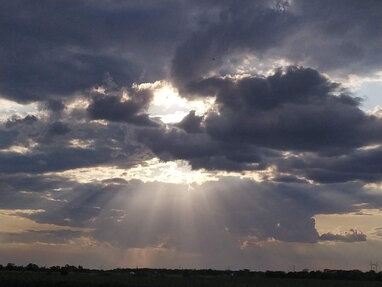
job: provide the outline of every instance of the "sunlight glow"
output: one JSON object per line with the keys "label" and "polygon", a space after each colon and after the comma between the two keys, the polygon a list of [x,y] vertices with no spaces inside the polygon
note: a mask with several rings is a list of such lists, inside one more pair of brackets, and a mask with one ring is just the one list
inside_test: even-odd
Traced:
{"label": "sunlight glow", "polygon": [[28,139],[24,145],[13,145],[4,149],[0,149],[0,152],[26,154],[31,153],[37,146],[38,148],[38,143],[32,140],[33,139]]}
{"label": "sunlight glow", "polygon": [[156,117],[160,118],[162,122],[167,123],[175,123],[181,121],[191,110],[195,111],[197,115],[203,115],[210,110],[213,106],[215,100],[212,98],[207,98],[203,100],[194,100],[190,101],[180,96],[176,88],[169,83],[165,81],[160,81],[153,83],[149,83],[141,84],[145,87],[150,87],[154,92],[154,97],[150,107],[148,111],[151,117]]}
{"label": "sunlight glow", "polygon": [[20,104],[16,102],[2,98],[0,98],[0,122],[2,121],[6,121],[9,117],[14,116],[21,116],[19,117],[25,116],[29,113],[36,113],[38,110],[38,106],[36,103],[28,104]]}
{"label": "sunlight glow", "polygon": [[69,142],[69,147],[77,148],[81,148],[85,149],[89,148],[94,144],[94,140],[87,140],[75,139],[71,139]]}
{"label": "sunlight glow", "polygon": [[217,176],[213,173],[200,170],[191,170],[191,168],[187,162],[179,160],[175,161],[163,162],[156,158],[148,160],[143,163],[129,169],[125,169],[117,167],[111,167],[103,166],[88,168],[81,168],[55,173],[55,175],[67,177],[75,180],[79,182],[84,183],[96,181],[100,181],[112,178],[121,178],[127,180],[137,179],[146,182],[152,182],[156,181],[168,183],[202,183],[206,181],[217,180]]}

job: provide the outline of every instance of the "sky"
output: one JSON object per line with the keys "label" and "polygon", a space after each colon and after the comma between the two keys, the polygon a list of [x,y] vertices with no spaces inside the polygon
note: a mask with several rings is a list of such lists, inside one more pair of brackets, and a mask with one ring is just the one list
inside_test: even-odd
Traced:
{"label": "sky", "polygon": [[140,267],[165,268],[199,268],[264,270],[339,269],[368,269],[370,262],[382,259],[382,0],[257,0],[126,0],[76,0],[14,0],[0,2],[1,43],[0,50],[0,264],[79,265],[94,268]]}

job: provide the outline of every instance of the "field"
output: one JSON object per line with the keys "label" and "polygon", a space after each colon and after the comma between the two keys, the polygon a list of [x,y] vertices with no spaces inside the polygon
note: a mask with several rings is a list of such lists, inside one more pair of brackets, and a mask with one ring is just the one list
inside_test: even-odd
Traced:
{"label": "field", "polygon": [[65,274],[57,272],[14,271],[0,271],[0,286],[9,287],[19,287],[26,286],[31,287],[58,286],[62,287],[87,286],[109,286],[117,287],[121,286],[138,287],[192,287],[196,286],[205,287],[217,286],[222,287],[228,286],[239,287],[253,286],[260,287],[276,286],[295,287],[342,286],[351,287],[356,286],[365,287],[382,286],[382,282],[377,281],[333,280],[311,279],[273,278],[268,278],[260,276],[243,276],[213,275],[209,276],[205,275],[174,275],[152,274],[141,276],[124,272],[119,273],[115,272],[76,272]]}

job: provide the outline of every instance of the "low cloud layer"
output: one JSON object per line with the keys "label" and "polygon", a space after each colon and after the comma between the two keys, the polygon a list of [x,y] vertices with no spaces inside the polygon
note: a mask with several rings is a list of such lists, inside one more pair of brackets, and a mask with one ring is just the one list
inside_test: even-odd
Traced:
{"label": "low cloud layer", "polygon": [[320,236],[320,240],[325,241],[331,241],[350,242],[359,242],[366,241],[367,237],[365,234],[354,229],[349,230],[351,231],[344,233],[346,234],[341,234],[325,233]]}

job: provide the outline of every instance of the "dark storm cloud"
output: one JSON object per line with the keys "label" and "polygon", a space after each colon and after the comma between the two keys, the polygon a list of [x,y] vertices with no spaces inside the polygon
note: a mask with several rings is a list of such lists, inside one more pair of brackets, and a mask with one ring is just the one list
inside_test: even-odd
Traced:
{"label": "dark storm cloud", "polygon": [[380,163],[382,159],[382,151],[381,147],[373,148],[353,151],[339,157],[334,156],[324,157],[326,156],[305,155],[298,158],[292,158],[279,163],[278,166],[281,171],[287,171],[302,175],[315,181],[324,183],[343,182],[357,180],[361,180],[367,182],[376,182],[382,180],[382,169]]}
{"label": "dark storm cloud", "polygon": [[204,80],[197,85],[203,90],[215,90],[217,102],[220,106],[219,114],[210,114],[205,121],[206,130],[209,135],[220,140],[251,143],[270,148],[285,150],[328,151],[345,150],[381,141],[382,121],[378,118],[368,115],[359,108],[359,100],[343,93],[337,96],[335,92],[341,92],[336,85],[314,70],[296,67],[289,67],[284,72],[280,70],[267,78],[253,77],[236,80],[212,78]]}
{"label": "dark storm cloud", "polygon": [[37,117],[33,115],[28,115],[23,118],[15,117],[10,118],[12,119],[8,119],[5,125],[7,128],[11,128],[19,124],[32,124],[38,121]]}
{"label": "dark storm cloud", "polygon": [[[180,122],[171,128],[137,129],[137,138],[148,147],[160,158],[164,160],[183,159],[188,161],[194,169],[200,168],[223,170],[240,170],[263,169],[272,165],[278,166],[282,172],[305,176],[314,180],[326,182],[338,182],[356,179],[372,180],[381,174],[377,164],[380,157],[377,150],[356,151],[359,147],[381,143],[382,119],[361,111],[359,99],[353,97],[338,84],[331,81],[314,69],[293,66],[283,69],[277,69],[274,74],[267,77],[245,77],[238,79],[212,77],[195,82],[188,88],[200,96],[216,96],[216,111],[207,113],[204,117],[198,116],[192,111]],[[282,155],[282,151],[288,151],[300,155],[285,161]]]}
{"label": "dark storm cloud", "polygon": [[55,122],[51,124],[50,124],[48,128],[48,135],[52,136],[59,135],[64,135],[71,131],[68,125],[62,122]]}
{"label": "dark storm cloud", "polygon": [[67,95],[100,84],[108,73],[119,85],[128,86],[133,82],[152,81],[165,78],[172,58],[172,78],[181,87],[214,71],[226,74],[222,65],[234,55],[255,54],[261,61],[270,58],[285,58],[295,62],[316,67],[323,71],[339,70],[355,72],[370,72],[380,69],[381,21],[381,3],[377,1],[314,1],[308,4],[304,1],[294,1],[282,8],[276,5],[277,1],[248,1],[239,3],[232,1],[167,1],[163,2],[111,1],[106,2],[92,1],[42,1],[38,3],[22,0],[1,2],[1,21],[3,45],[0,51],[1,66],[8,72],[3,75],[1,82],[1,95],[23,102],[43,100],[54,95]]}
{"label": "dark storm cloud", "polygon": [[24,117],[21,117],[17,115],[14,115],[7,119],[4,123],[5,130],[9,133],[15,135],[12,143],[14,145],[20,145],[25,146],[29,142],[27,141],[32,140],[38,136],[43,131],[44,127],[44,123],[37,116],[32,114],[29,114]]}
{"label": "dark storm cloud", "polygon": [[61,171],[74,168],[85,167],[101,164],[111,160],[113,151],[105,148],[96,151],[91,149],[71,148],[68,147],[50,151],[46,151],[43,153],[35,153],[26,155],[10,152],[5,152],[1,153],[2,159],[0,165],[0,172],[7,173],[27,172],[28,173],[40,173],[52,171]]}
{"label": "dark storm cloud", "polygon": [[193,16],[191,11],[184,9],[185,5],[193,10],[192,6],[182,1],[164,2],[110,1],[106,2],[92,1],[46,1],[34,2],[18,0],[1,3],[2,46],[0,50],[0,63],[5,72],[1,79],[1,91],[2,95],[20,102],[43,100],[52,95],[67,95],[100,84],[108,73],[118,85],[129,85],[134,81],[147,81],[164,77],[165,63],[169,58],[176,42],[183,38],[185,33],[194,24],[186,19]]}
{"label": "dark storm cloud", "polygon": [[65,121],[51,121],[55,119],[51,117],[43,117],[37,120],[36,116],[28,116],[24,118],[12,118],[5,123],[6,128],[0,129],[4,134],[0,140],[3,144],[3,149],[15,145],[23,151],[13,150],[1,150],[0,171],[7,174],[28,173],[33,174],[68,170],[83,167],[89,167],[99,165],[114,165],[129,167],[139,162],[140,155],[150,153],[142,149],[139,144],[135,143],[132,137],[127,138],[130,127],[112,123],[105,125],[87,121],[82,117],[78,121],[65,115]]}
{"label": "dark storm cloud", "polygon": [[359,242],[366,241],[368,237],[364,233],[354,229],[350,230],[344,234],[340,234],[326,233],[323,234],[319,237],[321,241],[330,241],[349,242],[347,243],[355,242]]}
{"label": "dark storm cloud", "polygon": [[193,134],[191,135],[180,129],[172,129],[166,130],[163,128],[147,128],[145,129],[137,129],[136,131],[138,140],[145,143],[156,154],[161,156],[161,157],[170,159],[175,158],[191,159],[194,157],[202,157],[214,155],[217,149],[217,144],[211,141],[209,137],[205,134]]}
{"label": "dark storm cloud", "polygon": [[187,160],[193,169],[197,169],[204,168],[210,170],[223,170],[234,171],[264,169],[264,162],[266,158],[270,158],[278,156],[279,152],[243,143],[233,143],[213,140],[207,133],[188,133],[182,129],[176,128],[171,128],[167,129],[161,128],[147,128],[145,129],[136,129],[136,135],[137,139],[146,146],[157,156],[161,159],[166,161],[180,159]]}
{"label": "dark storm cloud", "polygon": [[[96,124],[89,123],[78,125],[72,124],[70,128],[64,123],[49,124],[45,123],[40,126],[36,131],[27,131],[21,130],[15,143],[18,145],[27,147],[28,152],[24,153],[19,153],[11,151],[1,151],[0,172],[8,174],[27,173],[33,174],[68,170],[83,167],[90,167],[100,165],[122,166],[126,168],[130,167],[140,162],[140,156],[144,157],[147,152],[143,150],[135,143],[130,139],[125,139],[128,129],[111,124],[105,126]],[[37,143],[36,147],[28,147],[27,142],[33,140]],[[22,135],[25,131],[26,135]]]}
{"label": "dark storm cloud", "polygon": [[294,26],[295,18],[289,13],[282,13],[276,9],[271,9],[270,5],[267,5],[267,1],[256,1],[232,2],[223,2],[218,20],[203,26],[198,32],[193,34],[181,45],[177,49],[172,64],[172,76],[175,83],[182,89],[187,91],[188,85],[206,75],[211,71],[219,69],[226,57],[244,51],[253,51],[251,52],[263,51],[282,44],[282,40],[290,34],[290,28]]}
{"label": "dark storm cloud", "polygon": [[[30,192],[48,192],[57,188],[62,187],[62,178],[55,176],[51,176],[31,175],[27,174],[17,175],[9,175],[1,174],[1,187],[2,191],[15,191],[15,192],[19,191],[26,190]],[[5,203],[0,207],[5,209]],[[14,207],[10,208],[18,209]]]}
{"label": "dark storm cloud", "polygon": [[[96,55],[92,56],[86,55],[73,55],[64,55],[63,58],[56,56],[67,52],[61,50],[51,53],[54,55],[40,55],[41,58],[45,57],[48,59],[33,59],[39,56],[33,56],[21,60],[17,63],[18,59],[7,65],[3,64],[9,72],[3,77],[2,94],[14,100],[21,102],[37,101],[46,99],[50,95],[66,95],[81,90],[83,90],[103,81],[106,71],[113,75],[114,79],[122,84],[128,84],[131,72],[126,67],[132,66],[127,62],[117,58]],[[17,56],[14,58],[22,58],[26,56]],[[31,61],[36,61],[36,63],[28,63]],[[27,64],[27,69],[23,66]],[[8,59],[12,57],[8,56]],[[29,53],[34,54],[34,52]]]}
{"label": "dark storm cloud", "polygon": [[87,109],[89,114],[92,119],[101,119],[118,122],[125,122],[137,125],[146,126],[155,126],[159,125],[149,118],[148,114],[145,113],[153,96],[152,91],[143,89],[142,90],[136,89],[130,89],[128,92],[129,100],[123,100],[121,91],[119,94],[108,94],[106,91],[106,94],[95,93],[93,96],[93,100]]}
{"label": "dark storm cloud", "polygon": [[277,6],[277,1],[270,1],[222,2],[216,21],[212,21],[201,27],[199,31],[193,34],[181,45],[177,49],[172,64],[172,76],[174,81],[180,89],[187,92],[190,84],[212,73],[223,75],[236,73],[237,56],[253,55],[257,57],[257,64],[270,64],[267,59],[285,59],[294,63],[308,65],[323,71],[343,76],[351,74],[369,74],[381,69],[381,53],[380,49],[382,36],[381,5],[380,1],[370,0],[360,2],[356,0],[346,1],[334,1],[320,0],[309,2],[296,0],[283,7]]}
{"label": "dark storm cloud", "polygon": [[187,116],[186,116],[177,124],[176,125],[184,130],[188,133],[197,133],[202,132],[202,128],[201,123],[202,125],[203,116],[198,116],[196,115],[194,109],[192,112],[191,110]]}
{"label": "dark storm cloud", "polygon": [[13,145],[13,144],[16,140],[18,133],[15,131],[1,130],[0,128],[0,149],[4,149],[9,147]]}
{"label": "dark storm cloud", "polygon": [[45,105],[47,109],[53,112],[59,113],[65,109],[65,105],[61,100],[57,99],[49,99],[46,103]]}

